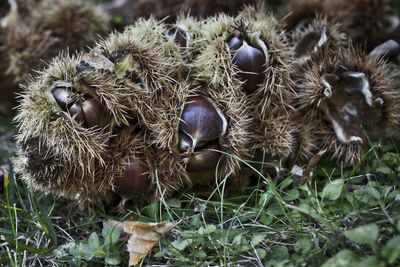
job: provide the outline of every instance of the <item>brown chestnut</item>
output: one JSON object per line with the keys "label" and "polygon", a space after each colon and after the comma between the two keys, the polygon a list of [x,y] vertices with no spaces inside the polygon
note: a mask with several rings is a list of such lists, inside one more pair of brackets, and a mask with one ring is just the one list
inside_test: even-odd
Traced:
{"label": "brown chestnut", "polygon": [[114,190],[117,194],[121,196],[122,200],[120,204],[122,208],[125,204],[125,202],[129,200],[139,196],[149,191],[151,187],[151,183],[149,175],[149,171],[142,157],[135,155],[127,158],[125,162],[125,167],[122,172],[120,176],[115,179],[114,184]]}
{"label": "brown chestnut", "polygon": [[397,59],[400,54],[400,46],[396,41],[392,40],[389,40],[379,45],[372,50],[369,55],[374,55],[381,56],[394,61]]}
{"label": "brown chestnut", "polygon": [[190,136],[181,131],[179,131],[178,147],[180,152],[184,152],[190,150],[193,146],[192,140]]}
{"label": "brown chestnut", "polygon": [[208,98],[203,96],[194,96],[192,97],[188,97],[187,102],[184,107],[179,128],[186,136],[181,135],[182,138],[179,142],[181,147],[190,147],[193,151],[196,147],[200,147],[209,142],[217,139],[221,136],[225,134],[227,125],[225,117],[215,103]]}
{"label": "brown chestnut", "polygon": [[82,111],[82,106],[80,102],[77,102],[72,105],[69,110],[68,110],[71,115],[74,119],[74,120],[80,124],[81,124],[85,127],[87,127],[83,110]]}
{"label": "brown chestnut", "polygon": [[89,98],[88,99],[84,99],[76,101],[69,109],[69,112],[77,122],[83,125],[84,127],[89,128],[96,126],[100,126],[101,127],[105,125],[104,123],[105,121],[104,119],[105,113],[103,109],[99,103],[93,99]]}
{"label": "brown chestnut", "polygon": [[386,29],[387,32],[391,33],[399,29],[400,25],[400,17],[395,15],[390,15],[385,18],[384,25]]}
{"label": "brown chestnut", "polygon": [[82,110],[85,117],[85,119],[87,127],[102,126],[103,126],[105,121],[103,121],[105,116],[104,115],[104,111],[102,107],[98,102],[93,99],[88,99],[82,103]]}
{"label": "brown chestnut", "polygon": [[71,100],[70,97],[71,97],[71,93],[65,88],[61,87],[56,87],[56,88],[52,90],[52,94],[57,103],[61,108],[63,111],[67,111],[68,109],[68,105]]}
{"label": "brown chestnut", "polygon": [[212,169],[216,168],[217,165],[220,158],[221,158],[222,154],[213,150],[220,150],[220,146],[218,140],[216,140],[206,144],[200,148],[194,151],[195,152],[191,155],[187,165],[187,170],[191,172],[194,171],[199,171],[207,169]]}
{"label": "brown chestnut", "polygon": [[100,104],[94,98],[87,94],[80,94],[74,93],[66,88],[61,87],[57,87],[51,91],[51,92],[56,102],[61,109],[62,110],[69,113],[74,119],[74,120],[80,124],[84,127],[89,128],[97,126],[102,127],[107,124],[109,119],[108,115]]}
{"label": "brown chestnut", "polygon": [[195,96],[191,97],[188,97],[186,105],[184,107],[179,128],[178,141],[178,148],[180,152],[185,154],[187,162],[187,170],[190,172],[195,172],[212,169],[216,167],[217,163],[221,156],[221,153],[213,150],[220,150],[221,148],[219,142],[220,137],[225,134],[227,126],[227,122],[225,117],[222,112],[212,100],[204,96]]}
{"label": "brown chestnut", "polygon": [[189,46],[189,42],[190,36],[188,32],[188,31],[177,25],[169,24],[166,25],[167,33],[171,38],[173,38],[177,45],[181,48],[188,48]]}
{"label": "brown chestnut", "polygon": [[240,79],[245,82],[243,86],[244,91],[248,94],[251,94],[256,91],[259,85],[263,82],[265,77],[264,72],[266,68],[267,54],[261,49],[251,46],[246,40],[236,37],[232,37],[228,44],[229,48],[234,52],[232,60],[233,62],[239,70],[238,74]]}
{"label": "brown chestnut", "polygon": [[328,39],[327,28],[325,27],[321,27],[316,29],[315,30],[315,31],[310,32],[303,36],[296,44],[294,48],[294,52],[296,57],[308,59],[311,55],[313,53],[318,50],[318,48],[323,46],[326,42]]}
{"label": "brown chestnut", "polygon": [[8,1],[1,1],[0,4],[0,19],[1,19],[7,15],[13,7],[10,5],[12,4],[14,5],[16,5],[12,3],[10,4],[10,2]]}
{"label": "brown chestnut", "polygon": [[378,124],[381,119],[381,110],[380,106],[381,98],[374,98],[370,89],[370,83],[365,73],[359,72],[346,71],[337,76],[336,79],[333,79],[334,75],[326,75],[323,77],[333,77],[331,78],[325,78],[326,84],[329,84],[331,93],[326,94],[326,99],[321,103],[321,107],[327,118],[331,123],[337,139],[344,144],[348,144],[355,142],[362,144],[365,140],[364,139],[363,127],[367,124]]}

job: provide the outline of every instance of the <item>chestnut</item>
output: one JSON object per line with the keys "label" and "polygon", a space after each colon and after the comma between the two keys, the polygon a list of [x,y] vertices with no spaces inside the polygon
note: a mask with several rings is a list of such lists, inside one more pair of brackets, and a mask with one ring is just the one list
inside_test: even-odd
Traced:
{"label": "chestnut", "polygon": [[204,96],[191,96],[193,97],[188,97],[186,105],[184,107],[182,114],[178,137],[178,148],[181,153],[186,153],[187,157],[187,170],[191,172],[195,171],[208,170],[216,167],[218,161],[221,156],[219,152],[212,150],[220,150],[219,138],[225,134],[227,125],[226,119],[222,112],[212,100]]}
{"label": "chestnut", "polygon": [[179,127],[180,131],[184,133],[187,137],[183,137],[186,141],[186,145],[183,145],[183,140],[180,140],[180,146],[190,147],[193,151],[196,147],[200,147],[210,141],[215,140],[226,133],[227,122],[225,117],[215,103],[205,96],[191,96],[193,97],[188,97],[182,113],[181,121]]}
{"label": "chestnut", "polygon": [[129,200],[137,197],[144,194],[150,190],[151,186],[151,181],[149,175],[149,171],[146,164],[144,160],[141,156],[137,155],[133,155],[126,158],[124,168],[121,173],[114,181],[114,185],[113,189],[122,199],[118,207],[119,211],[124,211],[124,207],[125,203]]}
{"label": "chestnut", "polygon": [[93,99],[89,99],[87,100],[82,102],[82,111],[85,117],[85,120],[87,127],[92,128],[90,127],[99,126],[103,126],[105,121],[101,121],[104,119],[105,113],[102,107],[98,102]]}
{"label": "chestnut", "polygon": [[[247,94],[251,94],[255,92],[260,84],[263,82],[265,77],[264,72],[266,68],[266,63],[268,60],[268,56],[262,49],[251,46],[246,40],[237,37],[233,37],[228,41],[228,46],[233,52],[233,56],[232,60],[233,62],[239,70],[238,74],[240,79],[244,82],[243,89]],[[259,42],[263,42],[260,39]]]}
{"label": "chestnut", "polygon": [[366,124],[377,124],[381,121],[380,98],[374,98],[371,92],[370,83],[366,74],[361,72],[346,71],[337,75],[328,74],[324,75],[326,83],[331,87],[331,94],[326,95],[327,98],[321,103],[321,107],[332,126],[337,139],[344,144],[349,144],[353,142],[364,144],[364,138],[363,129]]}
{"label": "chestnut", "polygon": [[11,6],[9,1],[1,1],[0,4],[0,19],[1,19],[7,16],[12,9],[13,7]]}
{"label": "chestnut", "polygon": [[125,201],[141,195],[149,190],[150,186],[150,178],[148,174],[148,169],[143,159],[137,155],[128,157],[125,161],[125,167],[121,174],[114,182],[114,191],[122,197]]}
{"label": "chestnut", "polygon": [[400,26],[400,17],[395,15],[391,15],[387,16],[384,22],[384,26],[386,27],[386,31],[390,33],[391,33],[397,30]]}
{"label": "chestnut", "polygon": [[94,99],[94,98],[87,94],[82,94],[74,93],[66,88],[62,87],[57,87],[51,91],[51,92],[55,101],[62,110],[69,113],[73,117],[75,121],[82,125],[84,127],[89,128],[97,126],[102,127],[107,124],[109,119],[107,114],[99,102]]}
{"label": "chestnut", "polygon": [[178,147],[180,152],[182,152],[190,150],[193,146],[192,140],[190,136],[181,131],[179,131]]}
{"label": "chestnut", "polygon": [[296,44],[294,48],[294,53],[296,57],[308,59],[311,55],[313,53],[317,51],[319,47],[321,47],[327,42],[328,38],[327,28],[325,27],[320,27],[304,35]]}
{"label": "chestnut", "polygon": [[206,169],[213,169],[217,167],[218,162],[221,157],[221,153],[213,150],[220,150],[220,146],[218,140],[216,140],[206,144],[200,148],[194,151],[194,152],[189,159],[188,163],[187,164],[187,169],[189,172],[205,170]]}
{"label": "chestnut", "polygon": [[379,45],[372,50],[369,55],[374,55],[381,56],[394,61],[400,54],[400,46],[396,41],[392,40],[389,40]]}
{"label": "chestnut", "polygon": [[67,111],[68,109],[68,105],[71,100],[70,97],[71,97],[71,93],[65,88],[61,87],[56,87],[56,88],[52,90],[52,94],[55,100],[60,107],[63,111]]}
{"label": "chestnut", "polygon": [[85,127],[87,127],[84,114],[81,103],[78,102],[73,104],[68,111],[74,119],[74,120],[80,124],[81,124]]}
{"label": "chestnut", "polygon": [[173,38],[177,45],[181,48],[188,48],[189,46],[189,42],[190,36],[188,32],[188,31],[177,25],[169,24],[168,24],[164,27],[166,27],[167,33],[171,38]]}

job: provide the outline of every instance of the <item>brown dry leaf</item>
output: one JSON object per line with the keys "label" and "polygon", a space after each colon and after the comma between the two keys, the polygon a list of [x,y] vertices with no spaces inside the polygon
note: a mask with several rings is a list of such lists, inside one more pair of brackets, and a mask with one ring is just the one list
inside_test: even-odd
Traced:
{"label": "brown dry leaf", "polygon": [[93,50],[89,53],[84,55],[82,60],[91,66],[96,69],[101,69],[108,70],[111,72],[113,72],[114,68],[114,63],[107,58],[98,51],[94,50]]}
{"label": "brown dry leaf", "polygon": [[131,234],[131,235],[128,241],[128,250],[130,254],[129,266],[137,264],[143,258],[151,251],[155,244],[159,241],[162,236],[172,230],[177,224],[165,221],[158,223],[146,223],[134,221],[132,222],[126,222],[124,225],[124,231]]}
{"label": "brown dry leaf", "polygon": [[119,241],[126,240],[129,238],[129,234],[124,231],[124,226],[126,223],[130,223],[132,221],[122,221],[122,222],[114,220],[103,220],[102,225],[103,223],[103,228],[110,227],[115,227],[118,231],[119,229],[120,234]]}

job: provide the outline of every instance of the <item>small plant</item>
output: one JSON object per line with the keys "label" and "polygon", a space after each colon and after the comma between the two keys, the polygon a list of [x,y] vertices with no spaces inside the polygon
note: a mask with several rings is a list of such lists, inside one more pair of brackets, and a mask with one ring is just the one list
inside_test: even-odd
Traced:
{"label": "small plant", "polygon": [[103,228],[101,237],[100,238],[96,232],[92,232],[89,237],[88,241],[84,241],[70,242],[63,244],[52,251],[52,254],[60,260],[67,259],[70,266],[80,266],[84,262],[103,262],[109,265],[118,265],[122,262],[119,257],[120,251],[119,245],[117,243],[120,236],[120,231],[114,227]]}

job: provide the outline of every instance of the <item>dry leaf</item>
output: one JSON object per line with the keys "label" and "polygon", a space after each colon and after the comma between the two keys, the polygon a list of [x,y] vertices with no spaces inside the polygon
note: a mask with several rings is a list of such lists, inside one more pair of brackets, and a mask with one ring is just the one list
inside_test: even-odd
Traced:
{"label": "dry leaf", "polygon": [[299,166],[298,165],[294,165],[290,172],[292,174],[298,178],[302,177],[304,171],[303,168],[302,168]]}
{"label": "dry leaf", "polygon": [[124,221],[120,222],[115,220],[103,220],[103,228],[110,227],[114,227],[119,230],[120,234],[120,236],[118,240],[121,241],[125,240],[129,238],[129,234],[124,231],[124,226],[127,222],[128,223],[132,221]]}
{"label": "dry leaf", "polygon": [[99,52],[95,50],[93,50],[89,53],[84,55],[82,60],[91,66],[96,69],[101,69],[108,70],[111,72],[113,72],[114,68],[114,63],[104,56]]}
{"label": "dry leaf", "polygon": [[130,238],[128,241],[128,250],[130,254],[129,266],[133,265],[138,264],[140,260],[146,256],[160,239],[162,236],[172,230],[178,223],[173,223],[164,221],[159,223],[146,223],[134,221],[132,222],[126,222],[124,226],[124,231],[131,234]]}

